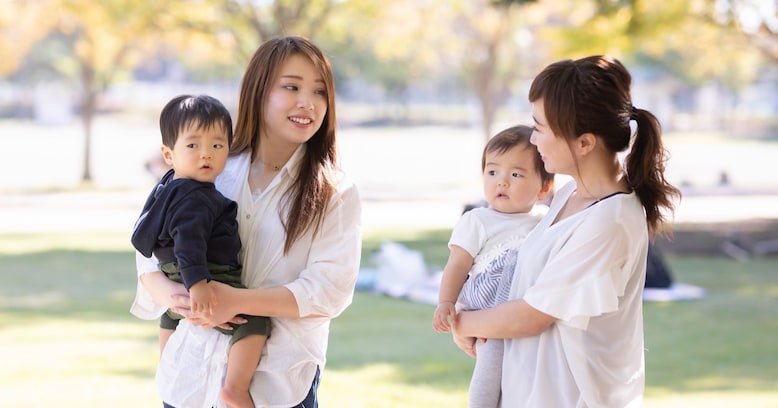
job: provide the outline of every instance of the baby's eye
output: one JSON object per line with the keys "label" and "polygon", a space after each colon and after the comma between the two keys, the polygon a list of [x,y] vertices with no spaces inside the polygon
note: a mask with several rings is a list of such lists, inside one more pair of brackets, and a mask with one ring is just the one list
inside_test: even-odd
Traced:
{"label": "baby's eye", "polygon": [[215,144],[212,146],[216,149],[220,149],[224,147],[224,145],[222,144],[217,144],[219,143]]}
{"label": "baby's eye", "polygon": [[497,173],[493,170],[488,170],[487,173],[488,175],[493,176]]}
{"label": "baby's eye", "polygon": [[513,176],[511,177],[517,178],[521,177],[521,174],[517,172],[513,172],[511,175]]}
{"label": "baby's eye", "polygon": [[191,144],[187,144],[186,147],[189,148],[196,148],[197,146],[196,144],[192,143]]}

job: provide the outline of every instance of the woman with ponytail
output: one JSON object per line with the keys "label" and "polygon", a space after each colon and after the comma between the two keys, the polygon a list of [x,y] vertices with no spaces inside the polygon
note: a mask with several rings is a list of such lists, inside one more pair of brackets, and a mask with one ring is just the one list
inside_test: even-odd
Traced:
{"label": "woman with ponytail", "polygon": [[[641,407],[645,382],[642,298],[649,241],[662,232],[666,214],[672,212],[679,190],[668,183],[664,175],[666,153],[661,140],[661,128],[655,116],[648,111],[633,106],[630,94],[631,76],[618,60],[605,56],[592,56],[583,59],[559,61],[545,68],[533,81],[529,94],[535,127],[531,142],[537,146],[547,171],[571,176],[572,180],[556,192],[548,213],[523,243],[516,263],[509,301],[490,309],[460,313],[454,321],[454,340],[463,351],[472,355],[476,338],[505,338],[502,385],[502,406],[545,407]],[[630,150],[622,164],[619,153]]]}

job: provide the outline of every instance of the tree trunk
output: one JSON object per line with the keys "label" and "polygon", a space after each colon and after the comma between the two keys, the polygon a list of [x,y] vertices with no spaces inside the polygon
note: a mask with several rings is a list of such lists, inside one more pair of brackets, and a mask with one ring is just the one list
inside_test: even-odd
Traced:
{"label": "tree trunk", "polygon": [[85,183],[92,181],[91,170],[91,154],[92,124],[94,115],[96,108],[95,98],[94,94],[90,93],[86,96],[82,109],[82,122],[84,133],[84,144],[83,169],[82,182]]}
{"label": "tree trunk", "polygon": [[89,64],[83,63],[81,70],[81,76],[83,91],[83,101],[81,109],[81,115],[84,134],[84,145],[83,168],[82,183],[87,183],[92,181],[91,168],[91,154],[92,124],[96,109],[98,92],[95,90],[98,88],[95,83],[95,72]]}

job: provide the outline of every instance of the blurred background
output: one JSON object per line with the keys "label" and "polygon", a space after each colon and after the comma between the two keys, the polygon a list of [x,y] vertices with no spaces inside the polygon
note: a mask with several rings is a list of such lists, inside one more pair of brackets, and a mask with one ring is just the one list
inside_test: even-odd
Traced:
{"label": "blurred background", "polygon": [[[178,1],[124,0],[0,0],[0,183],[0,359],[17,362],[0,369],[0,395],[10,395],[16,406],[31,406],[41,372],[21,356],[51,350],[37,361],[44,366],[68,353],[34,334],[69,333],[72,325],[85,334],[84,316],[99,308],[107,313],[94,318],[96,334],[112,321],[126,344],[102,338],[97,343],[75,335],[59,339],[81,351],[52,373],[46,386],[67,397],[62,406],[101,404],[120,395],[128,406],[144,406],[154,400],[153,373],[156,355],[154,325],[125,316],[135,288],[129,233],[156,175],[150,167],[159,156],[158,112],[170,98],[183,93],[207,93],[217,97],[235,114],[241,75],[252,53],[267,38],[291,34],[309,37],[327,53],[335,71],[341,165],[357,183],[364,199],[365,266],[372,267],[370,255],[384,240],[403,240],[423,250],[430,264],[445,263],[446,238],[465,205],[480,199],[480,155],[487,138],[508,125],[531,122],[527,91],[533,76],[552,61],[607,53],[620,59],[633,74],[633,105],[655,112],[662,123],[668,152],[667,177],[685,193],[673,218],[675,239],[658,241],[682,279],[694,280],[682,268],[738,271],[751,261],[759,264],[759,299],[744,299],[746,305],[762,302],[765,317],[778,298],[778,158],[778,1],[772,0],[501,0],[200,0]],[[778,357],[772,345],[761,354],[762,366],[738,392],[718,394],[700,404],[708,406],[722,398],[730,407],[746,388],[751,406],[778,406]],[[469,362],[443,353],[441,361],[453,358],[462,374],[442,386],[444,392],[403,401],[407,389],[383,377],[383,365],[376,369],[392,406],[460,406],[467,384]],[[338,386],[355,401],[348,370],[335,365],[330,401],[343,401]],[[747,331],[773,345],[778,337],[775,319],[764,317]],[[649,396],[697,394],[657,380],[649,383]],[[104,359],[123,353],[114,366],[83,361],[105,345]],[[687,266],[684,255],[715,260],[716,265]],[[711,287],[732,285],[732,281],[693,283]],[[41,320],[39,329],[30,329],[22,319]],[[106,264],[83,265],[108,253]],[[103,385],[102,393],[84,385],[86,381]],[[426,331],[431,309],[421,309]],[[719,346],[726,349],[738,337],[734,334]],[[98,277],[110,267],[113,281]],[[661,377],[678,368],[669,362]],[[654,406],[671,406],[669,397]],[[711,357],[713,367],[727,365]],[[695,405],[684,398],[677,406]]]}
{"label": "blurred background", "polygon": [[[138,163],[132,163],[130,151],[157,149],[155,121],[166,100],[182,92],[215,94],[234,112],[242,72],[253,51],[265,38],[293,33],[311,38],[329,54],[336,76],[340,129],[366,128],[364,133],[393,127],[416,130],[421,127],[455,128],[476,137],[476,148],[503,125],[530,121],[526,92],[532,77],[553,60],[608,53],[622,60],[634,74],[634,104],[652,111],[661,119],[668,144],[679,158],[670,162],[670,179],[681,186],[703,188],[730,185],[758,190],[771,188],[761,173],[775,173],[770,161],[740,150],[721,149],[710,157],[699,157],[693,166],[680,166],[690,149],[684,137],[705,134],[733,142],[774,143],[778,126],[778,22],[775,0],[678,0],[665,4],[636,0],[547,1],[535,0],[358,1],[334,0],[210,0],[159,2],[144,1],[6,0],[0,2],[0,127],[7,146],[22,151],[34,139],[37,159],[52,155],[58,169],[41,180],[34,177],[3,177],[2,190],[18,190],[83,187],[133,187],[140,183]],[[435,157],[447,152],[442,144],[437,151],[404,145],[407,150],[423,150]],[[5,160],[0,164],[6,175],[21,163]],[[117,163],[116,151],[101,150],[118,144],[126,162]],[[134,137],[135,144],[120,143],[122,136]],[[71,148],[65,155],[59,142]],[[122,170],[110,175],[106,167]]]}

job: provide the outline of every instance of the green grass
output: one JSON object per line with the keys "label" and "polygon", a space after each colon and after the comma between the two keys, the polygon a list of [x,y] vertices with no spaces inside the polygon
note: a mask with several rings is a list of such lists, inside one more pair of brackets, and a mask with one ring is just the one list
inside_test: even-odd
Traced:
{"label": "green grass", "polygon": [[[0,390],[4,406],[45,407],[107,406],[122,407],[158,406],[153,378],[157,355],[156,323],[137,320],[127,312],[135,291],[134,258],[122,233],[67,235],[0,235]],[[692,257],[672,255],[667,258],[676,280],[704,287],[709,295],[693,302],[645,303],[646,360],[647,378],[646,406],[673,407],[778,406],[778,318],[778,258],[762,258],[743,263],[720,257]],[[351,307],[333,322],[326,369],[320,394],[323,407],[464,407],[472,361],[457,350],[447,335],[436,334],[431,328],[432,306],[358,292]],[[446,262],[448,230],[414,231],[372,231],[365,237],[363,259],[369,266],[371,253],[385,240],[394,240],[423,251],[428,264],[440,266]]]}

